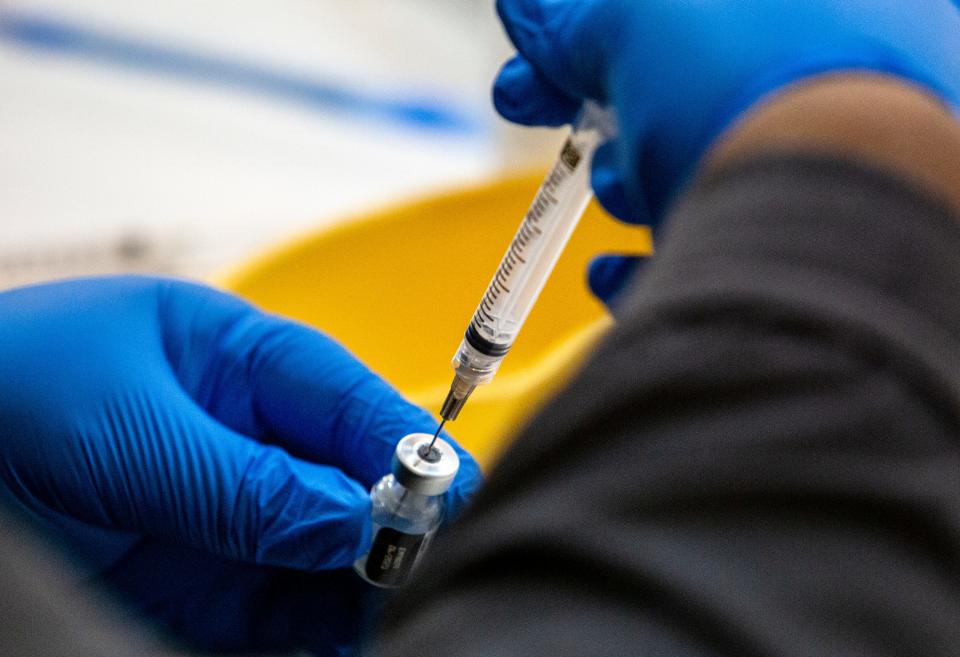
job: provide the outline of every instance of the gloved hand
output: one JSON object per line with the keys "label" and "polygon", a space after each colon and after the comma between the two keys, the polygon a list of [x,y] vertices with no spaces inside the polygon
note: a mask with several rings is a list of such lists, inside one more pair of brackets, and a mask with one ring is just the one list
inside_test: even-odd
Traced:
{"label": "gloved hand", "polygon": [[[126,277],[61,282],[0,293],[0,497],[40,521],[92,566],[94,574],[178,636],[207,649],[255,651],[283,650],[306,645],[323,654],[338,654],[355,640],[367,587],[352,571],[342,571],[370,546],[368,488],[388,471],[396,441],[411,431],[434,431],[436,423],[426,412],[410,404],[332,340],[307,327],[262,313],[238,298],[201,286],[172,280]],[[461,470],[447,497],[454,514],[481,480],[476,462],[460,448]]]}
{"label": "gloved hand", "polygon": [[[715,138],[766,94],[813,75],[856,68],[897,76],[923,86],[956,108],[960,99],[960,12],[950,0],[497,0],[498,12],[519,55],[505,64],[494,86],[494,101],[499,112],[509,120],[528,125],[557,125],[570,122],[585,97],[612,106],[619,123],[620,135],[614,143],[601,147],[594,158],[593,184],[600,202],[616,217],[657,226]],[[615,293],[633,264],[618,259],[595,262],[590,282],[602,296]]]}

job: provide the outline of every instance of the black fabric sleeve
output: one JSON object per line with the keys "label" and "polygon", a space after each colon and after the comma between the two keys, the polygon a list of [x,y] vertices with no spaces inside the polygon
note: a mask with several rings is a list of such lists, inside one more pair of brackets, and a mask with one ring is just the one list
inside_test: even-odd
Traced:
{"label": "black fabric sleeve", "polygon": [[4,504],[0,504],[0,657],[191,657],[185,652],[176,652],[161,646],[159,639],[132,610],[121,608],[85,584],[87,573],[65,559],[26,518],[11,514]]}
{"label": "black fabric sleeve", "polygon": [[701,181],[675,210],[660,248],[638,281],[616,328],[577,378],[519,436],[461,522],[438,540],[416,582],[396,598],[374,651],[380,657],[545,655],[694,657],[954,656],[960,653],[960,221],[941,203],[891,174],[845,161],[782,155],[741,163]]}

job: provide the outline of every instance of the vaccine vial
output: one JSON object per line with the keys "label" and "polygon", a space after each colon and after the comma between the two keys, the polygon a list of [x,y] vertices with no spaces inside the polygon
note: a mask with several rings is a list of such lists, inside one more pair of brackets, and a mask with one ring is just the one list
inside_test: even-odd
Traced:
{"label": "vaccine vial", "polygon": [[396,447],[390,472],[371,488],[373,539],[370,551],[355,562],[353,569],[371,584],[383,587],[400,587],[408,578],[421,559],[443,518],[444,510],[443,494],[447,491],[459,469],[459,457],[450,444],[439,437],[430,449],[433,435],[424,433],[413,433],[402,438]]}

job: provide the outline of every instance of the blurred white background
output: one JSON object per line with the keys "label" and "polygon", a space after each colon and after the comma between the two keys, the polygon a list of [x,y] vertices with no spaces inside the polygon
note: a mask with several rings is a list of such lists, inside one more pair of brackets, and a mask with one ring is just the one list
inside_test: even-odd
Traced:
{"label": "blurred white background", "polygon": [[490,81],[510,49],[496,21],[492,0],[140,0],[0,0],[0,287],[61,276],[112,271],[149,271],[204,277],[310,228],[404,199],[494,176],[504,168],[529,166],[550,156],[556,137],[509,130],[494,116],[489,99]]}

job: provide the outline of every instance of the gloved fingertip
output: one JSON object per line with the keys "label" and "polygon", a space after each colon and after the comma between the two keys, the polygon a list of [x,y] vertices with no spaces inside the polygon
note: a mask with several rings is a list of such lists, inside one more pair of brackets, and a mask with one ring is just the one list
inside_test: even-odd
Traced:
{"label": "gloved fingertip", "polygon": [[633,256],[608,256],[596,257],[589,265],[588,274],[588,283],[591,291],[611,309],[615,307],[620,297],[645,262],[644,258]]}
{"label": "gloved fingertip", "polygon": [[591,175],[591,185],[598,201],[607,212],[621,221],[634,224],[643,223],[646,218],[645,214],[634,209],[628,201],[621,174],[621,167],[617,152],[617,144],[613,141],[608,141],[598,147],[593,156]]}
{"label": "gloved fingertip", "polygon": [[556,127],[572,122],[580,106],[580,102],[559,90],[542,77],[524,57],[517,55],[506,63],[498,75],[493,88],[493,103],[497,112],[507,120],[523,125]]}
{"label": "gloved fingertip", "polygon": [[597,200],[607,213],[620,220],[629,223],[637,223],[630,210],[624,194],[621,180],[617,171],[604,167],[594,167],[591,176],[591,183]]}
{"label": "gloved fingertip", "polygon": [[492,96],[495,109],[503,117],[513,122],[522,123],[527,115],[527,99],[518,91],[526,86],[525,76],[529,75],[525,65],[525,61],[519,56],[515,56],[504,64],[498,74],[494,83]]}
{"label": "gloved fingertip", "polygon": [[358,556],[364,554],[371,544],[370,499],[367,490],[337,468],[302,461],[282,453],[278,456],[260,459],[249,468],[240,497],[245,506],[238,515],[246,520],[239,529],[249,553],[239,556],[258,563],[309,570],[321,570],[351,566]]}

